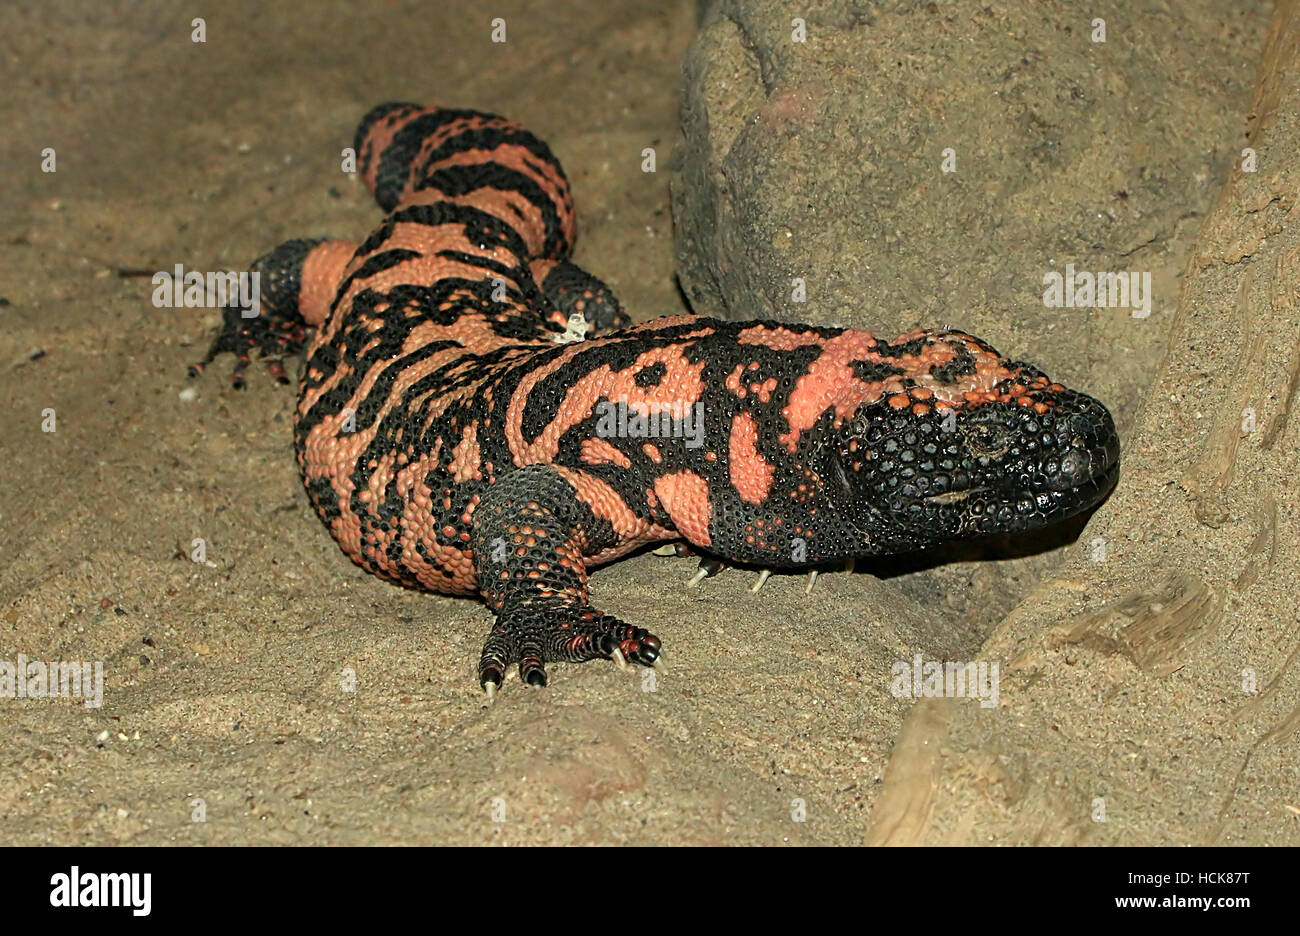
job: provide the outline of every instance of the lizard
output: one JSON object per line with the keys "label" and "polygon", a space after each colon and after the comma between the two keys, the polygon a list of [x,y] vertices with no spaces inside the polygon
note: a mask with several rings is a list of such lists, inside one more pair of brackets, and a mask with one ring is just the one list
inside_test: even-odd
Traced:
{"label": "lizard", "polygon": [[285,383],[284,357],[305,352],[294,421],[294,447],[307,498],[344,553],[367,572],[422,592],[481,596],[494,616],[477,668],[479,684],[492,697],[514,665],[526,685],[545,686],[548,663],[604,659],[660,666],[660,638],[589,605],[589,571],[651,544],[676,542],[719,563],[811,570],[856,558],[923,550],[964,537],[1033,530],[1088,510],[1117,482],[1120,452],[1114,421],[1105,405],[958,329],[915,329],[888,341],[856,329],[673,314],[634,325],[608,285],[571,262],[577,222],[567,178],[549,146],[513,120],[471,110],[386,102],[366,113],[355,134],[356,170],[386,216],[364,241],[294,238],[252,263],[263,283],[256,317],[229,308],[206,357],[189,368],[193,377],[223,352],[237,356],[231,382],[239,388],[253,352]]}

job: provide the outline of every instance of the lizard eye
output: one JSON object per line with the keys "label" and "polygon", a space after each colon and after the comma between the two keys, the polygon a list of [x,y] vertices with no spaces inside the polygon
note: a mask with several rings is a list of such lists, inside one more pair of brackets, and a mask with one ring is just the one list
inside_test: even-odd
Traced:
{"label": "lizard eye", "polygon": [[1005,453],[1008,448],[1005,432],[998,426],[988,423],[977,423],[966,427],[965,434],[967,443],[972,453],[978,457],[996,457]]}
{"label": "lizard eye", "polygon": [[851,425],[851,435],[858,437],[863,437],[866,435],[868,424],[866,417],[858,415],[853,418]]}

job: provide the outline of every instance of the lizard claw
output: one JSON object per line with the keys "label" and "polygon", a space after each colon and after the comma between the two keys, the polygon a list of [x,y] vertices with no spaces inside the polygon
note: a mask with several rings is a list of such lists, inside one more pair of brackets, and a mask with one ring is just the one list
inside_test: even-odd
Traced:
{"label": "lizard claw", "polygon": [[499,616],[484,646],[478,669],[480,684],[491,698],[501,686],[509,666],[517,664],[521,681],[526,685],[541,688],[549,683],[546,667],[547,662],[581,662],[599,658],[610,659],[625,669],[630,663],[651,667],[661,655],[661,642],[652,633],[586,607],[572,606],[557,609],[515,608]]}
{"label": "lizard claw", "polygon": [[687,587],[694,587],[705,578],[714,576],[728,567],[721,560],[708,556],[702,556],[696,573],[687,583]]}
{"label": "lizard claw", "polygon": [[750,591],[756,593],[760,590],[771,575],[771,571],[765,569],[760,571],[758,580],[755,583],[751,588]]}

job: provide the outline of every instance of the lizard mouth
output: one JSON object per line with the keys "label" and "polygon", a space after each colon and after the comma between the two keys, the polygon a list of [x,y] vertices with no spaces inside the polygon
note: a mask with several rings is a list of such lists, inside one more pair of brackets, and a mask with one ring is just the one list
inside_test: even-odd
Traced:
{"label": "lizard mouth", "polygon": [[1111,490],[1118,481],[1119,467],[1118,451],[1116,447],[1115,456],[1107,461],[1103,469],[1083,482],[1057,491],[1068,495],[1089,492],[1095,492],[1095,500],[1099,500]]}
{"label": "lizard mouth", "polygon": [[[1106,438],[1090,447],[1085,447],[1078,442],[1060,459],[1050,475],[1027,488],[1013,492],[1016,496],[1040,499],[1049,498],[1077,505],[1082,509],[1098,501],[1112,489],[1118,478],[1120,453],[1118,437],[1112,431]],[[961,503],[972,496],[996,490],[1003,494],[1008,493],[996,486],[980,486],[948,491],[923,497],[925,503],[942,506]]]}
{"label": "lizard mouth", "polygon": [[[1054,496],[1066,501],[1075,501],[1081,510],[1100,500],[1112,489],[1118,480],[1119,468],[1118,457],[1108,463],[1102,471],[1077,484],[1065,486],[1054,485],[1043,491],[1025,491],[1028,496]],[[961,503],[974,495],[990,492],[990,487],[981,486],[957,490],[952,490],[922,498],[925,503],[941,506],[948,506]]]}
{"label": "lizard mouth", "polygon": [[[1057,478],[1054,483],[1049,483],[1045,489],[1025,490],[1022,494],[1031,497],[1054,497],[1066,502],[1073,502],[1082,510],[1103,498],[1114,486],[1118,479],[1119,463],[1117,446],[1108,446],[1100,470],[1083,478],[1071,484],[1064,478]],[[957,490],[951,490],[923,497],[925,503],[940,506],[949,506],[961,503],[973,496],[986,493],[993,490],[985,485]]]}
{"label": "lizard mouth", "polygon": [[926,496],[924,500],[929,503],[941,505],[948,505],[961,502],[968,498],[972,494],[987,490],[986,488],[969,488],[969,489],[949,491],[938,494]]}

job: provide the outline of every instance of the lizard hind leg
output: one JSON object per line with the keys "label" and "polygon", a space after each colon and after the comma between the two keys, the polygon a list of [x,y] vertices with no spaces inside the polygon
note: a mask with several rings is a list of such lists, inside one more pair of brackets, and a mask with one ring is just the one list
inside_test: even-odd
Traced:
{"label": "lizard hind leg", "polygon": [[630,326],[631,320],[608,285],[572,262],[541,259],[531,263],[531,273],[542,291],[565,319],[575,314],[581,315],[587,323],[589,337],[597,337]]}
{"label": "lizard hind leg", "polygon": [[205,357],[189,367],[190,377],[198,376],[221,353],[233,353],[237,358],[231,377],[232,385],[239,390],[245,385],[244,374],[253,352],[268,358],[268,369],[280,383],[289,383],[283,362],[286,357],[298,354],[306,345],[311,328],[318,327],[326,317],[346,267],[357,247],[355,243],[341,240],[295,239],[283,243],[253,262],[250,271],[257,275],[259,300],[255,308],[246,310],[231,305],[223,309],[223,321]]}
{"label": "lizard hind leg", "polygon": [[603,529],[564,477],[548,466],[533,465],[512,472],[494,484],[474,513],[473,545],[481,593],[497,619],[485,643],[478,668],[479,681],[486,691],[500,686],[510,665],[517,664],[524,684],[543,687],[547,682],[546,663],[616,658],[648,666],[658,661],[661,643],[653,634],[588,606],[584,555],[603,547],[610,531]]}

